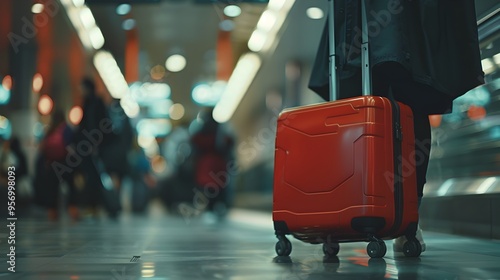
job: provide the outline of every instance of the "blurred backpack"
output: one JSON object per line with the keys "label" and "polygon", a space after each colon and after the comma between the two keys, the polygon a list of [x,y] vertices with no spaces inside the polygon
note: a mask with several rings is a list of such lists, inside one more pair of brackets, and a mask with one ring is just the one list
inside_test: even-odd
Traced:
{"label": "blurred backpack", "polygon": [[46,160],[51,161],[61,161],[65,159],[68,152],[66,149],[65,132],[66,128],[66,124],[60,124],[56,129],[46,136],[43,142],[42,147],[42,151]]}

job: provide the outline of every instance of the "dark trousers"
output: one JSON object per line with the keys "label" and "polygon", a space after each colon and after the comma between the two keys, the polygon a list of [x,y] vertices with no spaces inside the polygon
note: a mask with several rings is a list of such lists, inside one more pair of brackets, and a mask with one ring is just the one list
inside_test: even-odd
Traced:
{"label": "dark trousers", "polygon": [[412,77],[409,71],[396,62],[388,62],[376,65],[373,69],[372,77],[373,93],[376,95],[389,97],[392,93],[394,99],[411,107],[413,112],[414,121],[416,164],[417,188],[419,200],[423,195],[423,189],[426,182],[426,177],[431,148],[431,130],[428,115],[442,108],[447,106],[447,102],[452,102],[446,96],[427,85],[415,82]]}

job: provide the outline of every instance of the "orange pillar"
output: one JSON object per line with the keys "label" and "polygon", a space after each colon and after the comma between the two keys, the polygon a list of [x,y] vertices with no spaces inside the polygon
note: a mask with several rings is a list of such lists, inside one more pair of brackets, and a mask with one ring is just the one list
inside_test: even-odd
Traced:
{"label": "orange pillar", "polygon": [[8,35],[11,31],[12,20],[11,15],[12,11],[12,0],[2,0],[0,3],[0,80],[4,75],[8,74],[9,68],[9,42]]}
{"label": "orange pillar", "polygon": [[126,38],[125,61],[125,78],[128,84],[135,82],[139,80],[139,43],[138,32],[136,28],[133,29],[126,32]]}
{"label": "orange pillar", "polygon": [[227,31],[219,30],[216,49],[217,80],[221,80],[225,81],[229,80],[233,70],[234,65],[233,64],[233,53],[231,39],[231,32]]}
{"label": "orange pillar", "polygon": [[72,98],[75,105],[81,105],[82,99],[79,88],[82,80],[85,74],[85,52],[76,33],[73,33],[70,40],[70,49],[68,53],[69,68],[70,74],[72,94]]}
{"label": "orange pillar", "polygon": [[[54,56],[53,33],[53,18],[43,13],[42,14],[34,15],[34,22],[36,17],[44,17],[47,19],[46,24],[42,24],[38,26],[37,41],[38,46],[37,63],[37,73],[41,74],[43,78],[43,86],[40,93],[45,94],[52,89],[52,78],[53,68],[52,68],[55,57]],[[47,1],[39,1],[43,3]]]}

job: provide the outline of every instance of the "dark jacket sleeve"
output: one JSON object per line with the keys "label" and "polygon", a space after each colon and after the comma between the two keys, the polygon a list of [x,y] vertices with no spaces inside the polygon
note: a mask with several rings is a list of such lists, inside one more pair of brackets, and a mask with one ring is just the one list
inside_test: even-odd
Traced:
{"label": "dark jacket sleeve", "polygon": [[[406,30],[404,39],[409,41],[401,45],[408,48],[399,51],[409,54],[409,68],[415,81],[432,87],[438,91],[454,98],[464,94],[469,90],[483,83],[484,74],[481,67],[474,0],[422,0],[420,1],[400,1],[405,15],[402,24]],[[359,22],[360,8],[357,1],[349,0],[338,0],[335,7],[336,21],[335,25],[336,33],[337,66],[339,79],[341,85],[340,98],[354,95],[359,87],[353,86],[350,78],[359,70],[353,69],[353,61],[357,61],[356,32],[359,28]],[[309,82],[309,88],[328,101],[329,66],[328,21],[324,28]],[[384,38],[377,37],[369,39],[382,41],[389,43],[397,37],[384,32]],[[375,11],[384,4],[368,1],[368,11]],[[344,88],[355,92],[344,92]],[[343,88],[342,83],[348,86]]]}
{"label": "dark jacket sleeve", "polygon": [[412,74],[415,80],[429,85],[453,98],[463,95],[469,90],[485,82],[481,64],[475,8],[474,1],[470,0],[427,0],[410,2],[409,7],[412,12],[410,17],[411,21],[409,25],[411,29],[410,46]]}

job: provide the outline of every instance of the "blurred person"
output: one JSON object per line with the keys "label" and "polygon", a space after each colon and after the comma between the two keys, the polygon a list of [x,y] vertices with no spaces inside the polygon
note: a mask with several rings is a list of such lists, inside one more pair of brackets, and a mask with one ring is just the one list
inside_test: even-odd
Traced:
{"label": "blurred person", "polygon": [[159,195],[169,210],[173,213],[178,212],[180,203],[192,203],[193,199],[193,190],[196,186],[194,175],[194,158],[192,150],[192,144],[190,141],[190,135],[186,123],[176,126],[165,140],[161,148],[161,153],[168,163],[168,167],[166,171],[166,176],[159,179]]}
{"label": "blurred person", "polygon": [[[87,77],[82,80],[81,85],[81,90],[83,97],[83,106],[82,104],[83,115],[81,120],[76,129],[74,145],[79,158],[82,160],[79,169],[84,179],[84,204],[87,209],[85,215],[95,219],[98,215],[98,208],[103,202],[103,184],[101,180],[101,172],[95,164],[100,164],[100,152],[103,145],[105,145],[108,138],[110,121],[108,117],[106,105],[102,98],[97,95],[95,84],[93,80]],[[115,210],[108,211],[111,216],[116,216],[117,214]]]}
{"label": "blurred person", "polygon": [[[150,162],[142,148],[138,144],[137,140],[132,142],[132,148],[128,154],[128,160],[130,167],[130,178],[132,181],[132,194],[131,198],[132,212],[137,213],[144,213],[147,209],[151,196],[152,190],[157,186],[156,178],[153,176]],[[133,137],[133,139],[137,139],[137,137]]]}
{"label": "blurred person", "polygon": [[16,176],[18,180],[23,178],[28,175],[28,166],[25,151],[24,153],[21,143],[21,141],[17,136],[13,136],[10,141],[10,148],[15,157],[17,158],[18,164],[16,168]]}
{"label": "blurred person", "polygon": [[228,165],[232,157],[234,146],[234,140],[232,136],[225,132],[221,124],[215,121],[212,115],[214,108],[208,108],[200,113],[199,120],[202,126],[192,134],[191,140],[194,156],[195,179],[198,187],[208,200],[207,210],[216,214],[221,217],[225,215],[230,202],[228,196],[231,177],[230,171],[228,169]]}
{"label": "blurred person", "polygon": [[16,169],[16,184],[17,200],[21,203],[27,203],[31,200],[32,192],[31,180],[29,174],[28,164],[26,155],[22,147],[21,141],[19,137],[13,136],[10,141],[10,146],[11,150],[15,157],[17,162]]}
{"label": "blurred person", "polygon": [[[453,100],[484,82],[484,74],[481,67],[474,0],[434,0],[412,1],[381,0],[379,1],[366,1],[367,23],[372,29],[368,30],[373,95],[391,96],[395,99],[410,106],[414,115],[417,187],[419,206],[422,200],[431,146],[431,130],[428,116],[432,114],[442,114],[451,112]],[[339,80],[339,99],[361,95],[361,10],[360,1],[345,0],[335,2],[336,63]],[[329,99],[329,26],[327,21],[318,50],[310,81],[308,86],[326,100]],[[394,251],[400,252],[407,237],[403,236],[394,240]],[[420,227],[416,233],[424,252],[426,248]]]}
{"label": "blurred person", "polygon": [[15,154],[12,152],[10,140],[4,138],[4,137],[0,136],[0,169],[2,172],[0,175],[2,185],[7,183],[6,175],[10,166],[14,166],[17,164]]}
{"label": "blurred person", "polygon": [[98,152],[100,158],[106,171],[110,176],[113,182],[114,187],[119,195],[124,178],[130,174],[131,170],[130,164],[128,160],[128,155],[131,150],[134,133],[129,117],[125,113],[118,100],[114,99],[107,107],[106,109],[107,118],[109,118],[111,125],[111,132],[105,134],[104,138],[106,139],[101,146]]}
{"label": "blurred person", "polygon": [[39,146],[40,150],[39,156],[36,163],[37,167],[37,175],[35,178],[35,191],[38,204],[47,208],[49,220],[55,221],[60,217],[59,213],[60,205],[61,183],[66,183],[68,187],[67,205],[70,216],[73,220],[79,220],[78,199],[73,178],[73,171],[65,172],[58,172],[57,166],[64,165],[68,151],[67,147],[71,144],[73,136],[73,132],[67,123],[63,111],[59,110],[55,110],[51,117],[50,123],[46,133]]}
{"label": "blurred person", "polygon": [[[0,134],[0,197],[1,205],[8,205],[8,185],[9,182],[8,177],[9,177],[8,172],[13,171],[11,167],[16,167],[17,161],[14,153],[12,152],[10,140],[3,138]],[[0,217],[5,218],[3,217],[8,217],[8,211],[7,207],[1,207],[4,209],[0,209]]]}

